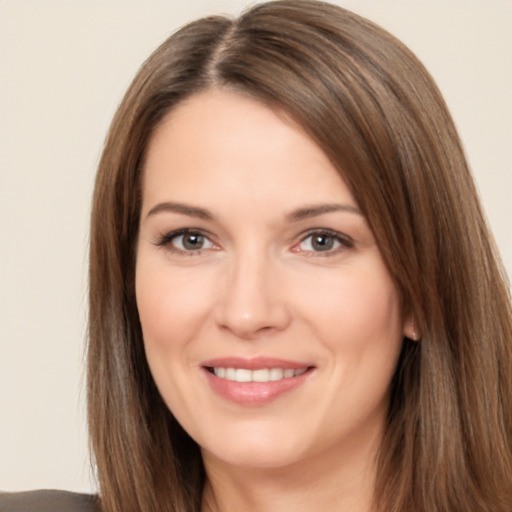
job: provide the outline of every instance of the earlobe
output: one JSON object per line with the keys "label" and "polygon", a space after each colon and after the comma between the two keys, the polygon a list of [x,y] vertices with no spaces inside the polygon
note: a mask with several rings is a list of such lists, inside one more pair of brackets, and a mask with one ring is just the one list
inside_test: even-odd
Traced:
{"label": "earlobe", "polygon": [[416,326],[417,325],[414,319],[415,318],[410,318],[408,319],[407,319],[404,325],[404,337],[405,337],[413,341],[417,342],[421,340],[421,334]]}

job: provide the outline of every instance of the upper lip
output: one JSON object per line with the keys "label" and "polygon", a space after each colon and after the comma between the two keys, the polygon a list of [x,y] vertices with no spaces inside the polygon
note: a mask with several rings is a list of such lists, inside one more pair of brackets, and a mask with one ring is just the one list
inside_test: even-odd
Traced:
{"label": "upper lip", "polygon": [[203,367],[212,368],[217,368],[221,367],[226,368],[244,369],[255,370],[267,368],[296,369],[294,370],[305,368],[312,366],[311,364],[307,363],[282,359],[270,357],[261,356],[253,358],[246,358],[236,357],[228,357],[216,358],[205,361],[202,364]]}

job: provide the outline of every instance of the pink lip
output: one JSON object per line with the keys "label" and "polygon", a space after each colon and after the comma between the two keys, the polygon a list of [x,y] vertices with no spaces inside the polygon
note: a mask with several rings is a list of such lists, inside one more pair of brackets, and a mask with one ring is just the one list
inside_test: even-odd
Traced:
{"label": "pink lip", "polygon": [[[210,360],[203,363],[204,373],[213,391],[225,399],[237,404],[247,406],[261,406],[269,403],[281,396],[301,386],[311,375],[313,367],[307,364],[279,359],[262,357],[247,359],[230,357]],[[284,378],[278,381],[240,383],[217,377],[208,369],[213,367],[236,368],[243,368],[253,370],[265,368],[299,369],[309,367],[308,371],[296,377]]]}
{"label": "pink lip", "polygon": [[301,369],[302,368],[311,366],[310,364],[274,358],[264,357],[259,357],[247,359],[247,358],[234,357],[218,358],[209,360],[202,363],[202,367],[208,367],[243,368],[253,370],[265,368]]}

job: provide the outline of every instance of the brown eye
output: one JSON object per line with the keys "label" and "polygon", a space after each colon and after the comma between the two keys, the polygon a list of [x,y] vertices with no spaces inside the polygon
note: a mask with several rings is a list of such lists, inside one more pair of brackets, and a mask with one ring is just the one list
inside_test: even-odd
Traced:
{"label": "brown eye", "polygon": [[330,235],[321,234],[319,235],[312,235],[310,244],[313,250],[318,251],[327,251],[332,249],[335,245],[336,240]]}
{"label": "brown eye", "polygon": [[327,233],[314,233],[303,239],[299,247],[303,251],[326,252],[331,250],[336,249],[342,245],[339,239],[332,235]]}
{"label": "brown eye", "polygon": [[198,232],[182,232],[167,236],[164,244],[177,250],[182,251],[190,252],[213,248],[214,244],[204,235]]}
{"label": "brown eye", "polygon": [[205,241],[205,236],[198,234],[190,233],[179,236],[176,240],[173,240],[174,245],[177,242],[175,241],[180,240],[179,245],[181,245],[180,249],[181,248],[187,250],[195,250],[202,249],[204,245]]}
{"label": "brown eye", "polygon": [[353,247],[353,243],[351,239],[338,232],[322,231],[315,231],[304,237],[296,247],[298,251],[310,254],[319,253],[325,253],[326,256],[331,253],[335,254],[340,249]]}

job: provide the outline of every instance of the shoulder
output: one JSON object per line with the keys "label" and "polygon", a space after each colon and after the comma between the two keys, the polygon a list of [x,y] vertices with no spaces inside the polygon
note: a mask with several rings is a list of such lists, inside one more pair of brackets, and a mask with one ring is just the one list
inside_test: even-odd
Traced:
{"label": "shoulder", "polygon": [[83,494],[72,492],[53,490],[35,490],[37,491],[0,493],[0,512],[99,512],[98,499],[95,495]]}

